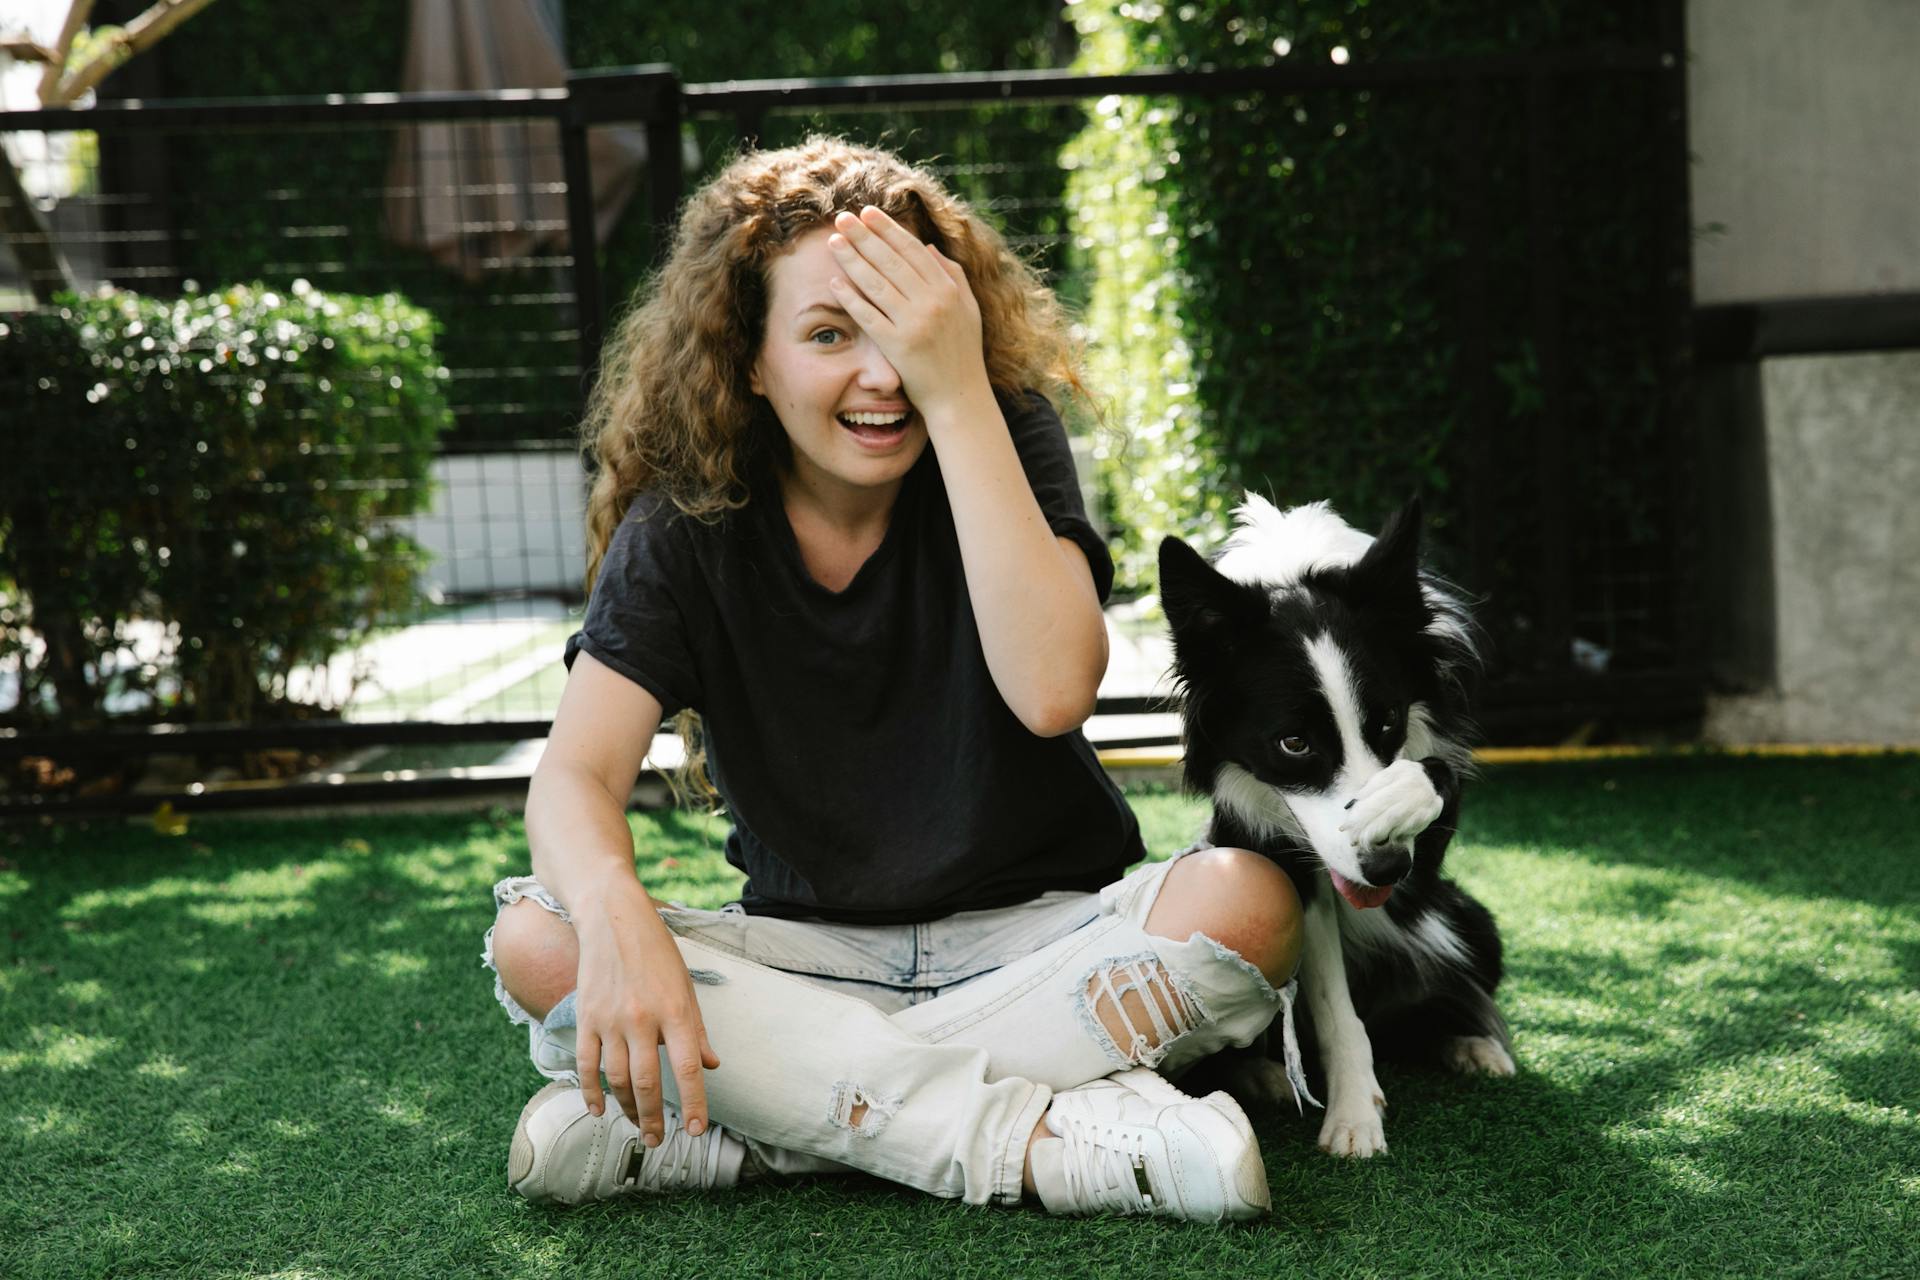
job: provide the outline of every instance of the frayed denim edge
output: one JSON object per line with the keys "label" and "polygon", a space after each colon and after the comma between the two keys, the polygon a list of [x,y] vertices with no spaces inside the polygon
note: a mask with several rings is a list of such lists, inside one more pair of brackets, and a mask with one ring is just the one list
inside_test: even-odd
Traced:
{"label": "frayed denim edge", "polygon": [[1243,970],[1259,990],[1266,992],[1269,1000],[1281,1004],[1279,1019],[1282,1025],[1283,1065],[1298,1111],[1304,1115],[1303,1099],[1324,1110],[1324,1105],[1312,1095],[1307,1085],[1294,1016],[1294,1004],[1298,989],[1298,977],[1292,978],[1282,988],[1274,988],[1257,967],[1236,952],[1204,933],[1197,932],[1191,936],[1201,938],[1209,944],[1217,958]]}
{"label": "frayed denim edge", "polygon": [[[851,1081],[842,1080],[835,1083],[831,1091],[829,1119],[833,1125],[867,1139],[876,1138],[903,1104],[899,1095],[875,1093]],[[852,1111],[863,1104],[868,1109],[857,1123],[852,1118]]]}
{"label": "frayed denim edge", "polygon": [[[572,916],[532,875],[503,878],[495,884],[492,891],[497,912],[524,898],[531,899],[570,924]],[[483,938],[482,964],[494,973],[494,995],[515,1025],[533,1025],[536,1021],[506,990],[498,972],[494,957],[494,926],[490,926]]]}
{"label": "frayed denim edge", "polygon": [[[1140,1066],[1155,1067],[1180,1040],[1201,1026],[1212,1023],[1212,1017],[1204,1001],[1185,978],[1171,968],[1157,952],[1149,950],[1132,956],[1107,957],[1090,967],[1081,977],[1074,998],[1075,1009],[1084,1031],[1099,1045],[1118,1069]],[[1161,1044],[1146,1047],[1138,1060],[1131,1058],[1101,1021],[1094,1007],[1097,1002],[1086,990],[1104,973],[1109,974],[1124,967],[1150,965],[1185,1006],[1191,1017]],[[1116,1003],[1127,991],[1140,989],[1145,983],[1113,983]],[[1123,1024],[1132,1029],[1123,1007],[1117,1007],[1116,1012]]]}

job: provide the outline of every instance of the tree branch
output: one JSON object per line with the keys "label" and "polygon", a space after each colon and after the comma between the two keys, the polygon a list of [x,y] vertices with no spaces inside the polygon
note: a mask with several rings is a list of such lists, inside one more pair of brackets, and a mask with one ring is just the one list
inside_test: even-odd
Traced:
{"label": "tree branch", "polygon": [[71,54],[73,44],[79,33],[85,26],[95,0],[72,0],[59,37],[50,51],[52,55],[43,70],[38,92],[42,106],[56,105],[48,95],[56,93]]}
{"label": "tree branch", "polygon": [[214,0],[157,0],[154,4],[108,41],[102,50],[62,79],[57,91],[59,103],[42,101],[47,105],[69,105],[85,94],[119,66],[161,40],[175,28],[209,5]]}
{"label": "tree branch", "polygon": [[54,51],[33,41],[30,36],[22,35],[0,38],[0,53],[21,62],[35,62],[45,64],[57,62],[57,56]]}

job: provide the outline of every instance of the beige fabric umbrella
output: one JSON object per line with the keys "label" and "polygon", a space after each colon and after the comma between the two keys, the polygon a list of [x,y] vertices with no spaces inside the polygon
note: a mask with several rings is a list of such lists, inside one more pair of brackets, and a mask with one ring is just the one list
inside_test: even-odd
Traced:
{"label": "beige fabric umbrella", "polygon": [[[397,129],[388,175],[387,226],[395,243],[426,250],[439,262],[473,280],[486,271],[515,267],[544,245],[564,245],[567,236],[565,179],[558,125],[546,120],[491,120],[466,123],[431,122]],[[557,0],[411,0],[410,32],[402,87],[405,92],[564,87],[567,70]],[[634,129],[603,127],[588,131],[597,238],[604,242],[634,190],[646,153],[645,135]]]}

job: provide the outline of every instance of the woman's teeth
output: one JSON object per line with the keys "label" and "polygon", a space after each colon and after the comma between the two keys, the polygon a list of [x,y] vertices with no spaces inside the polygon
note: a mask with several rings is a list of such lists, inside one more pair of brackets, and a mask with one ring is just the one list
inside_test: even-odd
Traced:
{"label": "woman's teeth", "polygon": [[852,413],[839,415],[841,421],[849,425],[881,427],[893,425],[904,421],[909,415],[905,413],[886,414],[876,413]]}

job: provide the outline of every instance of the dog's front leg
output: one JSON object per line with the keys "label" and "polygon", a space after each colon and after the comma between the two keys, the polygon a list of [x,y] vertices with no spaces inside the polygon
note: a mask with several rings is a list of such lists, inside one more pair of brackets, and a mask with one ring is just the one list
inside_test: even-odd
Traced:
{"label": "dog's front leg", "polygon": [[1305,913],[1304,951],[1301,980],[1319,1041],[1327,1085],[1326,1113],[1318,1144],[1332,1154],[1364,1158],[1387,1151],[1382,1118],[1385,1100],[1374,1073],[1370,1039],[1351,1002],[1339,930],[1338,901],[1324,883]]}

